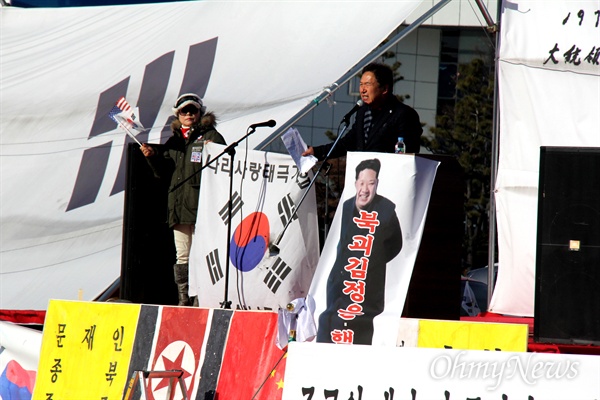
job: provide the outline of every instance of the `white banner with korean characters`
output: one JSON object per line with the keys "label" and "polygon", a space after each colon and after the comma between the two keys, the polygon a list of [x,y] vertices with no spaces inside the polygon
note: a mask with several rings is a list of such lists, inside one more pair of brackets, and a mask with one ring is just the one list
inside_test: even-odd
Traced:
{"label": "white banner with korean characters", "polygon": [[496,200],[498,231],[498,278],[488,311],[519,316],[534,316],[535,275],[540,146],[600,147],[600,35],[599,18],[600,0],[543,0],[504,0],[502,9],[501,40],[499,50],[498,70],[500,141],[498,173],[494,193]]}
{"label": "white banner with korean characters", "polygon": [[[273,309],[284,308],[292,300],[306,296],[318,261],[319,246],[315,195],[312,187],[296,211],[298,204],[310,182],[310,176],[301,174],[290,156],[281,154],[237,148],[233,158],[227,153],[211,163],[227,147],[209,142],[203,152],[203,161],[206,166],[202,172],[199,208],[195,234],[190,257],[190,296],[198,296],[199,306],[217,308],[230,300],[232,309]],[[233,177],[231,203],[231,229],[228,237],[230,178],[230,170],[233,163]],[[287,225],[275,251],[272,246]],[[226,254],[229,240],[229,260]]]}
{"label": "white banner with korean characters", "polygon": [[478,399],[482,400],[525,399],[564,400],[568,399],[587,400],[597,400],[600,396],[600,357],[588,355],[577,355],[492,351],[437,349],[378,346],[339,346],[323,343],[305,343],[293,342],[289,344],[282,400],[310,399],[314,400],[339,399],[405,399],[420,400],[443,399]]}
{"label": "white banner with korean characters", "polygon": [[[439,162],[409,155],[361,152],[351,152],[347,155],[345,187],[321,255],[310,290],[310,295],[315,301],[314,317],[317,324],[317,341],[350,344],[396,344],[399,320],[403,309],[415,261],[420,244],[433,184]],[[363,176],[370,177],[365,171],[375,171],[373,167],[379,171],[375,174],[371,172],[372,178],[376,180],[369,189],[362,188]]]}

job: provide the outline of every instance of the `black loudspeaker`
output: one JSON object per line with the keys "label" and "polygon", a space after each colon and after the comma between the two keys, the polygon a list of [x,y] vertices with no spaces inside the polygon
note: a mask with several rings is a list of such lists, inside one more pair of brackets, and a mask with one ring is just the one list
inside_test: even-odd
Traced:
{"label": "black loudspeaker", "polygon": [[155,178],[138,145],[130,144],[127,149],[127,157],[123,235],[120,295],[121,299],[136,303],[174,305],[178,303],[177,289],[174,280],[175,247],[172,231],[167,224],[167,205],[168,183]]}
{"label": "black loudspeaker", "polygon": [[543,343],[600,344],[600,148],[541,147],[538,201],[538,211],[534,329],[534,341]]}

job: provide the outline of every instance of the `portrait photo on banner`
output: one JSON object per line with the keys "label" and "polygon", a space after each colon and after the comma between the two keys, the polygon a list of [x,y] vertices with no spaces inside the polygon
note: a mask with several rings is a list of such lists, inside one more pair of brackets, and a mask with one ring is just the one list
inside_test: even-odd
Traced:
{"label": "portrait photo on banner", "polygon": [[315,321],[318,327],[317,342],[351,344],[374,344],[395,345],[399,322],[420,243],[438,162],[408,154],[352,153],[347,154],[345,187],[324,246],[309,292],[315,303]]}

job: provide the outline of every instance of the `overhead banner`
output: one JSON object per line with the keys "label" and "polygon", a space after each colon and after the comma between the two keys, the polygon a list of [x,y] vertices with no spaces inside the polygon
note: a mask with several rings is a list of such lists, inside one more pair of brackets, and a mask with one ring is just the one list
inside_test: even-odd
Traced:
{"label": "overhead banner", "polygon": [[598,21],[599,0],[564,1],[504,0],[502,7],[499,58],[499,77],[500,142],[498,172],[495,190],[497,213],[499,262],[498,277],[489,310],[497,313],[524,316],[534,316],[535,269],[537,228],[537,208],[539,177],[540,146],[600,147],[600,29]]}
{"label": "overhead banner", "polygon": [[[204,98],[205,105],[219,117],[219,129],[229,144],[243,136],[249,124],[274,119],[281,126],[372,51],[422,2],[401,0],[393,1],[348,1],[341,7],[338,1],[303,2],[299,1],[258,2],[254,1],[195,1],[113,6],[46,8],[0,7],[0,91],[2,95],[0,122],[1,250],[0,309],[46,309],[49,298],[93,300],[120,276],[126,157],[127,144],[135,142],[108,116],[118,100],[124,97],[130,106],[139,110],[139,121],[147,130],[134,136],[140,142],[161,143],[170,133],[171,106],[180,93],[195,92]],[[263,129],[248,139],[250,149],[264,140],[273,130]]]}
{"label": "overhead banner", "polygon": [[297,298],[306,297],[319,257],[319,241],[314,186],[307,192],[312,173],[302,175],[291,156],[260,151],[237,149],[234,156],[228,154],[218,157],[227,147],[208,142],[203,151],[204,169],[201,176],[201,186],[196,231],[190,254],[189,296],[198,296],[199,306],[216,308],[225,306],[237,309],[272,309],[285,308],[288,303]]}
{"label": "overhead banner", "polygon": [[342,196],[324,246],[310,290],[310,295],[315,301],[314,317],[317,324],[317,341],[321,342],[345,344],[378,344],[395,345],[401,316],[424,226],[432,188],[439,162],[411,155],[404,155],[362,152],[358,153],[351,152],[347,155],[345,185]]}

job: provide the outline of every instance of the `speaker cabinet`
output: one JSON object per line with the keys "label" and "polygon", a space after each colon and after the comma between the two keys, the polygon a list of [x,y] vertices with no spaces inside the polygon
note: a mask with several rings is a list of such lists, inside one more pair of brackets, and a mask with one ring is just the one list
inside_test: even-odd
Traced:
{"label": "speaker cabinet", "polygon": [[538,217],[534,327],[534,341],[543,343],[600,344],[600,148],[541,147],[538,201]]}
{"label": "speaker cabinet", "polygon": [[123,222],[123,239],[120,295],[121,299],[136,303],[176,305],[178,301],[177,290],[174,280],[173,265],[175,261],[175,252],[173,235],[167,224],[167,207],[168,183],[155,178],[138,145],[134,144],[128,145],[125,190],[125,202]]}

